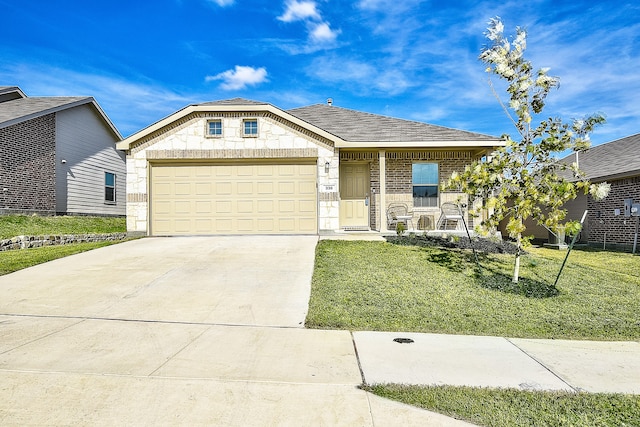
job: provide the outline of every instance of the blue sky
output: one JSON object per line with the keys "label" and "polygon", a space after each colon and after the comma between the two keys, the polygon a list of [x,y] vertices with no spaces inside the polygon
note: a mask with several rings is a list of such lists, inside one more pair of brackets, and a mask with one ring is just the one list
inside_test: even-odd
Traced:
{"label": "blue sky", "polygon": [[238,97],[269,102],[283,109],[325,102],[330,96],[337,106],[494,135],[516,132],[491,92],[483,65],[477,58],[487,41],[484,36],[489,18],[500,16],[505,24],[505,34],[514,34],[516,25],[528,30],[527,57],[536,68],[550,67],[550,75],[560,76],[560,88],[550,94],[544,116],[579,118],[597,111],[606,115],[608,122],[591,136],[594,145],[640,132],[640,5],[634,1],[582,1],[546,0],[486,2],[470,1],[370,0],[108,0],[14,1],[0,0],[0,85],[18,85],[30,96],[94,96],[125,137],[189,104]]}

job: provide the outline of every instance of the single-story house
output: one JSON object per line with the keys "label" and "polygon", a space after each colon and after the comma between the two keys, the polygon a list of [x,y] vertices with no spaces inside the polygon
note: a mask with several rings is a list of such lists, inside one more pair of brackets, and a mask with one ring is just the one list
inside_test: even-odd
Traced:
{"label": "single-story house", "polygon": [[0,86],[0,214],[19,213],[34,213],[46,215],[62,214],[125,215],[125,186],[126,170],[124,154],[116,149],[116,143],[122,139],[121,135],[95,100],[91,97],[27,97],[19,87],[9,86]]}
{"label": "single-story house", "polygon": [[579,169],[583,171],[588,179],[593,183],[608,182],[611,186],[610,193],[604,200],[596,201],[589,195],[580,194],[577,198],[566,206],[569,218],[579,220],[585,210],[589,211],[580,237],[582,242],[594,245],[618,246],[622,248],[632,246],[637,228],[638,217],[633,215],[630,208],[635,204],[640,206],[640,133],[592,147],[587,152],[575,153],[561,160],[569,164],[577,162]]}
{"label": "single-story house", "polygon": [[415,226],[429,227],[439,218],[441,203],[457,200],[461,195],[454,192],[442,192],[438,186],[455,171],[462,170],[466,164],[491,152],[505,142],[496,137],[341,108],[329,102],[285,111],[271,104],[243,99],[232,99],[188,106],[121,141],[117,147],[127,152],[127,230],[153,235],[222,234],[308,234],[329,233],[344,230],[387,230],[386,208],[395,203],[407,204]]}

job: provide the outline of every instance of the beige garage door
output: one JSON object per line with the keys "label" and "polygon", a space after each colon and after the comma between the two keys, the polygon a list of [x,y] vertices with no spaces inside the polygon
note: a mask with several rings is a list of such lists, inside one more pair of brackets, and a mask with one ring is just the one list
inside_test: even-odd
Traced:
{"label": "beige garage door", "polygon": [[317,234],[317,212],[316,165],[312,164],[257,164],[166,164],[151,165],[151,235],[224,234]]}

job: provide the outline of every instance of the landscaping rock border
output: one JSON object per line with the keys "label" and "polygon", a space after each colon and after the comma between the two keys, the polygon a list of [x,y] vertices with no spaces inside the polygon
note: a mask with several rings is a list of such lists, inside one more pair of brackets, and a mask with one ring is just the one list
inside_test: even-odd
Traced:
{"label": "landscaping rock border", "polygon": [[119,233],[97,234],[54,235],[34,236],[17,236],[10,239],[0,240],[0,252],[10,250],[15,250],[68,244],[107,241],[114,241],[127,239],[128,235],[125,231]]}

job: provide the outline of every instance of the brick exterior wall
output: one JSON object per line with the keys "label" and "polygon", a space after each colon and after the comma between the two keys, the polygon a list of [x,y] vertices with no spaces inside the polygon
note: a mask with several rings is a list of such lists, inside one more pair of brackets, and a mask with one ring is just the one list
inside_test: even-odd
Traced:
{"label": "brick exterior wall", "polygon": [[439,171],[439,179],[441,183],[446,181],[454,171],[462,172],[464,168],[471,161],[460,159],[445,159],[436,161],[428,159],[386,159],[387,194],[413,194],[412,183],[412,163],[418,161],[433,162],[438,163]]}
{"label": "brick exterior wall", "polygon": [[[607,246],[612,245],[619,245],[625,247],[632,246],[638,218],[634,217],[624,218],[624,199],[632,198],[634,203],[640,203],[640,176],[635,177],[609,181],[611,185],[611,189],[608,197],[600,201],[595,201],[589,195],[587,201],[587,207],[589,211],[589,243],[603,245],[606,234]],[[620,209],[620,216],[614,216],[615,209]]]}
{"label": "brick exterior wall", "polygon": [[45,214],[55,214],[55,145],[56,125],[55,114],[50,114],[0,129],[0,211],[9,212],[33,212]]}
{"label": "brick exterior wall", "polygon": [[[465,166],[470,163],[473,158],[470,152],[450,152],[418,151],[409,153],[388,151],[385,162],[387,205],[396,202],[406,203],[411,210],[413,206],[412,163],[421,161],[438,163],[439,171],[439,179],[441,183],[446,181],[454,171],[462,172]],[[380,183],[380,165],[377,152],[360,152],[356,153],[342,153],[340,162],[343,163],[351,161],[368,162],[370,166],[370,224],[371,229],[379,229],[381,221],[386,221],[386,206],[382,209],[379,205]],[[458,197],[460,193],[452,192],[447,192],[453,200]],[[414,225],[416,225],[421,212],[415,212]],[[469,227],[473,227],[473,220],[468,218]],[[447,197],[441,196],[441,201],[449,201]],[[436,220],[439,214],[434,214]]]}

